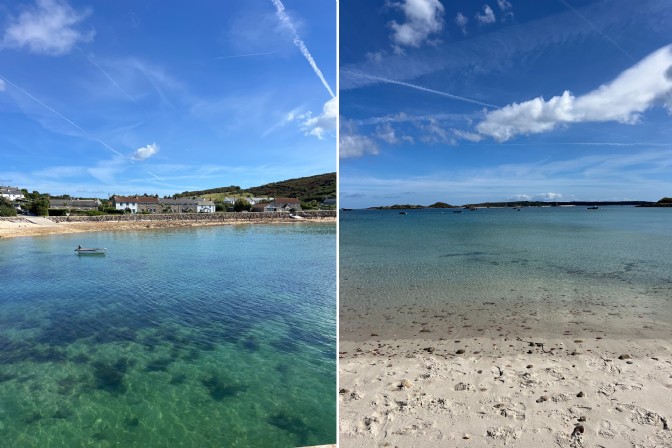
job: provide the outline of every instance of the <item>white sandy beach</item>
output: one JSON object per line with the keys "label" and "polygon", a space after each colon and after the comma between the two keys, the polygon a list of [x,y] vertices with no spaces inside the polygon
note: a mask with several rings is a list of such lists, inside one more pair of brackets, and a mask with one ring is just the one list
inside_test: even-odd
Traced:
{"label": "white sandy beach", "polygon": [[526,339],[481,337],[462,339],[431,340],[425,339],[342,341],[340,348],[340,447],[499,447],[636,448],[672,446],[672,343],[661,339],[612,339],[599,337],[594,338]]}

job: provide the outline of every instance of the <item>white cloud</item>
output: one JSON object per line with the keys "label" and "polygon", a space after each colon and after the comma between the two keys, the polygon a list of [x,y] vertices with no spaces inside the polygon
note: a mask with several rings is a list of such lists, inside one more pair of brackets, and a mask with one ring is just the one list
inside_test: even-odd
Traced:
{"label": "white cloud", "polygon": [[584,95],[577,97],[568,91],[547,101],[540,97],[521,103],[514,103],[503,108],[487,113],[486,118],[477,125],[477,130],[482,134],[500,141],[506,141],[518,135],[536,134],[550,131],[563,124],[583,122],[597,122],[614,121],[627,124],[636,124],[640,119],[643,112],[657,104],[663,105],[672,115],[672,45],[668,45],[656,51],[622,73],[612,82]]}
{"label": "white cloud", "polygon": [[367,154],[376,155],[379,153],[379,149],[374,140],[368,137],[358,134],[356,127],[352,122],[341,118],[340,123],[339,157],[343,159],[346,158],[354,158],[361,157]]}
{"label": "white cloud", "polygon": [[396,130],[392,126],[390,122],[386,122],[376,127],[375,137],[389,144],[394,145],[404,142],[408,143],[413,144],[415,143],[413,137],[405,135],[398,135]]}
{"label": "white cloud", "polygon": [[464,35],[468,34],[467,33],[466,28],[467,23],[468,25],[468,18],[465,16],[460,12],[458,12],[456,18],[455,17],[455,22],[461,30]]}
{"label": "white cloud", "polygon": [[482,24],[491,24],[495,22],[496,18],[494,12],[490,6],[486,4],[483,6],[484,14],[476,13],[475,17],[478,22]]}
{"label": "white cloud", "polygon": [[316,117],[309,117],[305,119],[301,125],[301,127],[306,133],[306,135],[311,135],[316,137],[319,139],[323,139],[326,134],[335,131],[336,127],[336,122],[338,114],[338,97],[334,97],[326,102],[323,107],[323,113]]}
{"label": "white cloud", "polygon": [[55,56],[68,53],[78,42],[87,42],[93,40],[94,30],[83,32],[73,28],[90,14],[90,10],[76,11],[66,3],[58,0],[37,0],[35,6],[26,8],[18,17],[11,19],[9,25],[5,31],[2,42],[3,46],[14,48],[27,47],[30,52]]}
{"label": "white cloud", "polygon": [[476,142],[480,142],[483,138],[484,137],[480,135],[475,133],[467,132],[455,129],[453,132],[454,132],[455,136],[461,139],[476,143]]}
{"label": "white cloud", "polygon": [[132,158],[137,161],[142,161],[147,159],[159,152],[159,147],[155,142],[146,146],[137,149],[134,154]]}
{"label": "white cloud", "polygon": [[4,80],[2,79],[0,79],[0,92],[5,91],[6,87],[6,84]]}
{"label": "white cloud", "polygon": [[406,22],[401,24],[394,21],[390,23],[393,33],[392,38],[395,44],[399,46],[403,46],[418,47],[426,41],[431,34],[441,31],[443,24],[444,7],[439,0],[403,0],[399,3],[392,3],[391,5],[402,10],[406,17]]}
{"label": "white cloud", "polygon": [[505,11],[511,8],[512,8],[512,4],[507,0],[497,0],[498,5],[500,9],[500,10]]}

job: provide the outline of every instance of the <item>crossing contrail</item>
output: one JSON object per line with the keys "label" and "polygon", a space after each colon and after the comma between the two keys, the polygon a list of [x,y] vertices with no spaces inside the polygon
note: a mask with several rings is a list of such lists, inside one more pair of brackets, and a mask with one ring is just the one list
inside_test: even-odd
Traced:
{"label": "crossing contrail", "polygon": [[320,80],[333,99],[335,95],[311,55],[303,41],[299,37],[296,29],[285,12],[284,6],[280,0],[271,0],[275,6],[277,11],[277,15],[281,22],[291,30],[294,36],[293,42],[295,46],[297,46],[303,55],[309,63]]}
{"label": "crossing contrail", "polygon": [[500,107],[495,105],[455,95],[445,92],[427,88],[425,87],[403,82],[375,76],[343,70],[341,72],[386,83],[403,86],[426,92],[435,94],[461,101],[484,106],[491,108],[499,109]]}
{"label": "crossing contrail", "polygon": [[217,57],[213,59],[219,60],[246,57],[256,56],[267,55],[277,54],[277,52],[261,52],[257,53],[253,53],[234,55]]}
{"label": "crossing contrail", "polygon": [[68,123],[72,126],[80,131],[87,136],[91,138],[107,148],[108,149],[121,157],[125,157],[124,155],[100,139],[93,136],[87,131],[73,121],[57,111],[51,107],[47,105],[24,89],[18,86],[6,78],[0,76],[0,80],[13,87],[55,115]]}

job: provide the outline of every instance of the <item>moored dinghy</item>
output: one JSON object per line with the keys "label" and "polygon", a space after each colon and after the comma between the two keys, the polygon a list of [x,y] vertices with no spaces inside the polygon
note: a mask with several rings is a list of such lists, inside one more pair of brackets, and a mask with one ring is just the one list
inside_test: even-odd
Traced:
{"label": "moored dinghy", "polygon": [[106,248],[84,248],[80,246],[78,246],[78,248],[74,251],[79,255],[98,255],[102,254],[104,255],[106,251]]}

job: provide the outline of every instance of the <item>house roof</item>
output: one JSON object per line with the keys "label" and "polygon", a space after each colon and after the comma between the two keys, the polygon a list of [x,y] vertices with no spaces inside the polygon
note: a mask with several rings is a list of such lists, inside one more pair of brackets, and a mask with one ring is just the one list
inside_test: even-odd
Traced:
{"label": "house roof", "polygon": [[275,198],[275,200],[273,202],[277,204],[300,204],[300,202],[298,199],[294,198]]}
{"label": "house roof", "polygon": [[135,196],[131,197],[119,196],[114,196],[113,199],[114,202],[119,202],[142,203],[151,203],[155,204],[159,203],[159,199],[155,197],[151,196]]}

